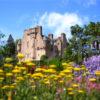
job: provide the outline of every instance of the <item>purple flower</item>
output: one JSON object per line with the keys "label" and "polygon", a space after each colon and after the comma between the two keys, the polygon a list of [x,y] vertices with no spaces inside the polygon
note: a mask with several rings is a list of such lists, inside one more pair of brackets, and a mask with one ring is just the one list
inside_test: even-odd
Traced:
{"label": "purple flower", "polygon": [[93,56],[89,58],[85,61],[83,63],[87,68],[91,74],[95,74],[93,73],[97,70],[100,70],[100,55],[95,55],[97,56]]}

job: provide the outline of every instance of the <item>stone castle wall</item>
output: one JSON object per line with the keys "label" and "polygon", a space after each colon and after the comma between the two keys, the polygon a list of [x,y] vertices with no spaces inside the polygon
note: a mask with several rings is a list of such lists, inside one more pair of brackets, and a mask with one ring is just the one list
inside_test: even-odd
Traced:
{"label": "stone castle wall", "polygon": [[61,37],[59,37],[56,39],[53,38],[53,34],[49,34],[48,37],[44,36],[42,33],[42,27],[40,26],[38,26],[34,28],[31,28],[27,30],[24,31],[24,35],[22,39],[18,42],[17,48],[18,52],[23,53],[25,55],[25,59],[40,60],[42,55],[46,55],[49,58],[51,58],[58,55],[60,56],[63,55],[64,50],[66,47],[67,42],[66,37],[67,36],[63,33],[62,35],[61,33]]}

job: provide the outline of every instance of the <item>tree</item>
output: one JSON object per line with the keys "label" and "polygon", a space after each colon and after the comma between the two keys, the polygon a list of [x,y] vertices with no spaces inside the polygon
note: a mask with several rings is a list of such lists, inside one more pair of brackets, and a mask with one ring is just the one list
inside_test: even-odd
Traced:
{"label": "tree", "polygon": [[3,63],[3,55],[2,54],[3,44],[1,44],[5,41],[1,40],[6,36],[0,31],[0,67]]}
{"label": "tree", "polygon": [[0,48],[1,50],[2,44],[4,41],[1,40],[6,36],[0,31]]}
{"label": "tree", "polygon": [[[83,40],[84,42],[83,38],[84,36],[83,32],[83,28],[76,24],[77,25],[72,26],[71,29],[72,38],[69,40],[70,48],[71,51],[69,52],[72,53],[71,56],[72,62],[73,60],[77,63],[78,63],[82,62],[83,58],[82,47],[84,43]],[[68,54],[68,51],[67,52]]]}
{"label": "tree", "polygon": [[1,45],[0,48],[0,54],[4,57],[2,58],[11,57],[15,57],[15,52],[16,54],[15,50],[16,52],[15,43],[11,35],[10,35],[6,44],[5,45]]}
{"label": "tree", "polygon": [[10,34],[9,37],[10,38],[8,38],[6,46],[8,50],[7,55],[9,57],[14,57],[16,52],[15,43],[13,38]]}
{"label": "tree", "polygon": [[86,24],[84,28],[84,32],[86,35],[99,36],[100,36],[100,22],[94,23],[96,22],[90,22],[87,26]]}
{"label": "tree", "polygon": [[83,32],[83,28],[76,24],[77,25],[71,26],[71,34],[75,36],[79,35],[78,34],[78,33],[82,33]]}
{"label": "tree", "polygon": [[[92,56],[94,51],[92,50],[91,46],[95,40],[100,44],[100,22],[95,23],[93,22],[88,23],[90,24],[83,26],[85,27],[81,27],[78,25],[77,24],[71,27],[71,31],[72,37],[69,41],[69,45],[66,50],[65,53],[65,57],[66,61],[67,59],[73,61],[75,61],[77,63],[81,63],[85,57],[86,58]],[[97,52],[98,52],[98,50],[94,50]],[[99,36],[99,38],[96,37]]]}

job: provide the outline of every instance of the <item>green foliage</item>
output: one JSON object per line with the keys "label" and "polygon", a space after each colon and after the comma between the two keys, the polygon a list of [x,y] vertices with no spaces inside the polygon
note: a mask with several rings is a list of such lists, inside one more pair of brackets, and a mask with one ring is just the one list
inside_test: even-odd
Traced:
{"label": "green foliage", "polygon": [[74,60],[72,53],[72,52],[71,48],[72,50],[71,45],[68,45],[67,48],[64,53],[63,60],[67,61],[65,60],[70,61]]}
{"label": "green foliage", "polygon": [[75,25],[71,27],[71,31],[72,37],[69,41],[69,45],[67,47],[65,51],[65,54],[63,58],[65,60],[74,61],[79,64],[80,63],[84,60],[83,59],[91,56],[95,54],[96,54],[98,53],[93,53],[92,48],[91,50],[91,45],[95,40],[99,42],[100,44],[100,39],[96,37],[99,36],[100,36],[100,22],[95,23],[93,22],[88,23],[90,24],[83,26],[85,27],[80,27],[79,25]]}
{"label": "green foliage", "polygon": [[8,49],[7,56],[12,57],[13,55],[14,57],[16,52],[15,47],[15,43],[13,42],[14,43],[7,44],[6,47]]}
{"label": "green foliage", "polygon": [[0,30],[0,39],[4,38],[5,36]]}
{"label": "green foliage", "polygon": [[2,43],[3,41],[2,40],[5,36],[0,30],[0,66],[2,66],[3,62],[3,58],[2,51],[3,47]]}
{"label": "green foliage", "polygon": [[48,60],[46,59],[49,58],[45,55],[42,55],[40,61],[37,63],[40,65],[47,65]]}
{"label": "green foliage", "polygon": [[46,60],[48,57],[46,55],[42,55],[40,60]]}
{"label": "green foliage", "polygon": [[83,32],[83,28],[76,24],[75,26],[71,26],[71,33],[72,35],[76,35],[77,37],[77,34]]}
{"label": "green foliage", "polygon": [[99,36],[100,36],[100,22],[94,23],[96,22],[91,22],[87,25],[85,25],[84,29],[84,33],[88,35]]}
{"label": "green foliage", "polygon": [[57,66],[57,70],[60,71],[63,69],[62,64],[62,58],[58,57],[54,58],[52,58],[52,59],[48,61],[48,65],[56,65]]}

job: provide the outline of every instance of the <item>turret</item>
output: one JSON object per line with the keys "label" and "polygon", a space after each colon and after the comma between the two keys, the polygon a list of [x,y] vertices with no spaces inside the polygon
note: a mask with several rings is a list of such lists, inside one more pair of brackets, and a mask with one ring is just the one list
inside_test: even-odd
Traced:
{"label": "turret", "polygon": [[14,42],[14,40],[11,34],[10,33],[8,40],[7,39],[7,44],[15,43]]}

